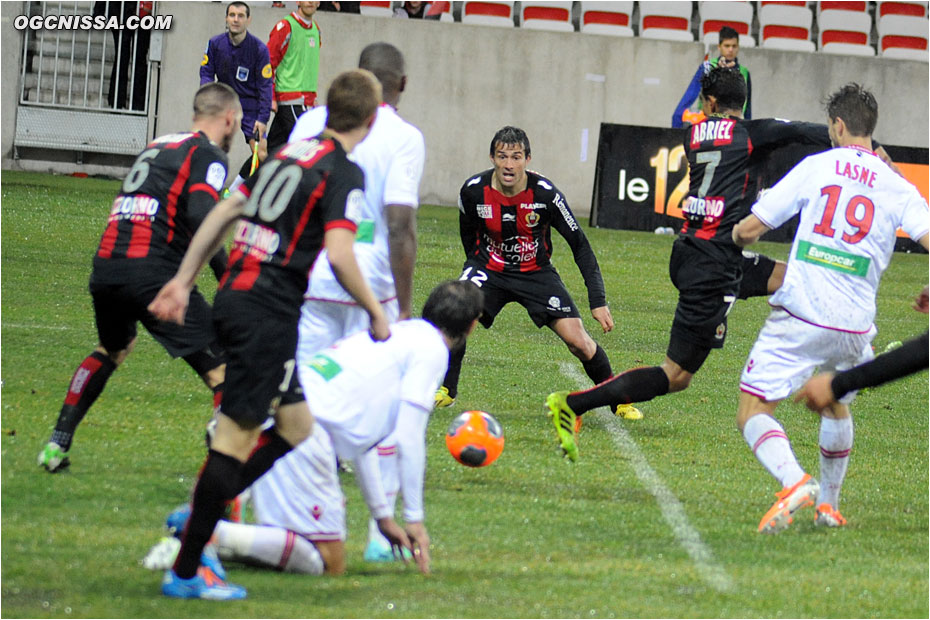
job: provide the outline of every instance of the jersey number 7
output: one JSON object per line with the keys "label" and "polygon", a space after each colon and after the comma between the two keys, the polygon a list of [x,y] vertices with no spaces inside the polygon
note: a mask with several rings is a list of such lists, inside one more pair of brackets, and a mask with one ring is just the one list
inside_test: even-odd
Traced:
{"label": "jersey number 7", "polygon": [[[855,229],[854,235],[847,232],[842,233],[842,240],[847,243],[854,244],[858,243],[869,233],[873,220],[875,207],[870,199],[861,195],[854,195],[846,205],[845,216],[847,223]],[[823,215],[820,222],[813,227],[814,232],[831,238],[835,236],[836,232],[832,225],[835,212],[838,205],[842,187],[837,185],[822,187],[821,195],[827,197]]]}

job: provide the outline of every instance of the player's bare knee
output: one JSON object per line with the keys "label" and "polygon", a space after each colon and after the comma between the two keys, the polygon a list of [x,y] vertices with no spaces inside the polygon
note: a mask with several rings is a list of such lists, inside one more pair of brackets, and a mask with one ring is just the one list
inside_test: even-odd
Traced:
{"label": "player's bare knee", "polygon": [[134,347],[136,340],[134,337],[123,350],[110,351],[101,344],[99,344],[95,347],[95,351],[107,356],[116,366],[121,365],[132,351]]}
{"label": "player's bare knee", "polygon": [[275,424],[278,434],[293,446],[296,446],[309,436],[313,429],[313,418],[305,400],[295,403],[283,404],[277,409]]}
{"label": "player's bare knee", "polygon": [[343,541],[327,541],[315,543],[316,548],[322,558],[324,566],[324,574],[331,575],[340,575],[344,574],[346,569],[344,545]]}
{"label": "player's bare knee", "polygon": [[679,392],[688,388],[693,377],[693,373],[688,372],[675,363],[668,360],[660,366],[667,376],[669,383],[669,393]]}

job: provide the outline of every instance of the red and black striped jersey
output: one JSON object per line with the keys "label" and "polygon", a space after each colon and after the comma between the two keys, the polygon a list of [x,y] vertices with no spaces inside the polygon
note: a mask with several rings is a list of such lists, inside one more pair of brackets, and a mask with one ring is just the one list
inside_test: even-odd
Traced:
{"label": "red and black striped jersey", "polygon": [[119,282],[139,274],[169,278],[175,273],[197,228],[217,201],[227,175],[227,156],[201,132],[164,135],[150,143],[136,159],[111,207],[108,223],[94,259],[94,279],[103,282]]}
{"label": "red and black striped jersey", "polygon": [[684,143],[689,165],[690,182],[689,195],[682,205],[682,213],[686,220],[680,234],[721,244],[734,253],[738,248],[732,243],[732,227],[748,214],[756,195],[755,183],[750,183],[750,173],[756,159],[777,147],[791,142],[816,145],[829,148],[831,144],[826,125],[768,119],[745,120],[734,117],[710,117],[688,129]]}
{"label": "red and black striped jersey", "polygon": [[262,165],[239,189],[247,199],[243,214],[236,226],[226,274],[220,281],[218,296],[234,292],[247,292],[255,300],[276,312],[298,316],[310,270],[323,245],[325,231],[342,226],[354,233],[361,218],[364,196],[364,175],[356,164],[348,160],[346,151],[336,139],[321,137],[289,143]]}
{"label": "red and black striped jersey", "polygon": [[567,241],[587,287],[589,302],[592,308],[606,305],[605,289],[597,260],[588,240],[562,194],[551,181],[536,173],[527,170],[527,188],[515,196],[506,196],[492,187],[493,168],[468,179],[460,190],[460,234],[467,259],[479,261],[485,269],[497,272],[516,274],[550,268],[552,251],[551,229],[555,228]]}

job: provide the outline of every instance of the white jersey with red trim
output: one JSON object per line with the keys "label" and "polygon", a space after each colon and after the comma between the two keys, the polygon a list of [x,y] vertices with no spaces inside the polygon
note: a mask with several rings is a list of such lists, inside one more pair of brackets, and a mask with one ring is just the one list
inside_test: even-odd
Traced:
{"label": "white jersey with red trim", "polygon": [[368,332],[361,332],[343,339],[320,352],[299,368],[300,381],[315,421],[326,430],[332,438],[337,456],[341,459],[352,459],[374,447],[394,430],[400,405],[403,401],[421,409],[426,416],[432,410],[434,395],[444,377],[448,362],[448,350],[440,332],[430,323],[421,319],[410,319],[391,325],[391,338],[382,342],[373,341]]}
{"label": "white jersey with red trim", "polygon": [[880,278],[890,262],[899,226],[915,241],[927,234],[930,227],[927,203],[912,184],[897,174],[875,154],[864,148],[852,146],[834,149],[807,157],[753,205],[752,212],[768,227],[775,229],[800,211],[800,221],[793,244],[783,285],[770,299],[770,305],[783,308],[797,318],[827,328],[860,333],[867,332],[872,325],[875,313],[875,299]]}
{"label": "white jersey with red trim", "polygon": [[[384,207],[393,203],[417,208],[419,204],[418,192],[425,159],[425,146],[422,134],[416,127],[402,119],[392,107],[383,105],[378,108],[376,119],[368,136],[353,151],[350,158],[362,168],[365,175],[365,203],[363,219],[359,226],[354,247],[357,261],[366,280],[379,300],[384,301],[396,296],[389,258],[387,218]],[[337,281],[327,260],[318,260],[312,271],[305,298],[351,303],[355,302]],[[318,107],[304,113],[298,120],[289,138],[290,142],[318,135],[324,129],[327,116],[326,107]],[[322,257],[327,256],[324,248]]]}

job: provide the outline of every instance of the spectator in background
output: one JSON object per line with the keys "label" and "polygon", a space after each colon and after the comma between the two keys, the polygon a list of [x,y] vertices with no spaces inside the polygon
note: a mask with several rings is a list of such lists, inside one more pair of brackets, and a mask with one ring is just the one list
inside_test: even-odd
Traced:
{"label": "spectator in background", "polygon": [[[259,160],[263,161],[267,152],[267,125],[271,114],[272,88],[272,69],[267,46],[247,30],[251,22],[250,9],[247,3],[237,0],[227,4],[225,21],[227,32],[211,37],[205,51],[200,70],[201,85],[217,80],[232,87],[239,97],[243,112],[241,128],[250,149],[254,149],[256,141],[254,135],[258,134]],[[230,191],[234,191],[250,173],[251,161],[250,156],[242,165],[236,178],[230,186]]]}
{"label": "spectator in background", "polygon": [[270,34],[268,46],[274,76],[272,110],[276,112],[267,136],[267,150],[272,154],[286,143],[298,117],[314,105],[316,100],[321,40],[320,30],[313,17],[320,5],[320,1],[297,1],[297,10],[278,22]]}
{"label": "spectator in background", "polygon": [[[147,78],[147,56],[150,44],[151,31],[140,29],[134,30],[111,30],[114,44],[113,63],[111,70],[107,103],[112,108],[145,111]],[[149,0],[140,2],[107,2],[99,1],[94,3],[93,16],[108,16],[119,15],[121,23],[126,23],[127,18],[134,15],[142,17],[152,14],[153,2]],[[133,68],[130,75],[130,63]]]}
{"label": "spectator in background", "polygon": [[689,110],[697,102],[699,111],[701,107],[700,96],[701,86],[701,78],[712,69],[718,66],[723,67],[737,67],[746,82],[747,90],[747,95],[743,109],[743,119],[751,119],[751,79],[749,71],[745,66],[739,64],[737,56],[739,51],[739,33],[728,25],[720,28],[718,48],[719,54],[717,58],[704,61],[694,75],[672,116],[672,128],[681,128],[685,121],[692,123],[703,118],[700,114],[696,115]]}
{"label": "spectator in background", "polygon": [[394,11],[393,17],[409,19],[423,19],[430,8],[430,3],[418,1],[405,1],[402,6],[395,8]]}
{"label": "spectator in background", "polygon": [[318,10],[322,11],[333,12],[349,13],[360,14],[360,3],[357,1],[353,2],[349,1],[339,2],[341,1],[325,1],[319,3],[320,5]]}

